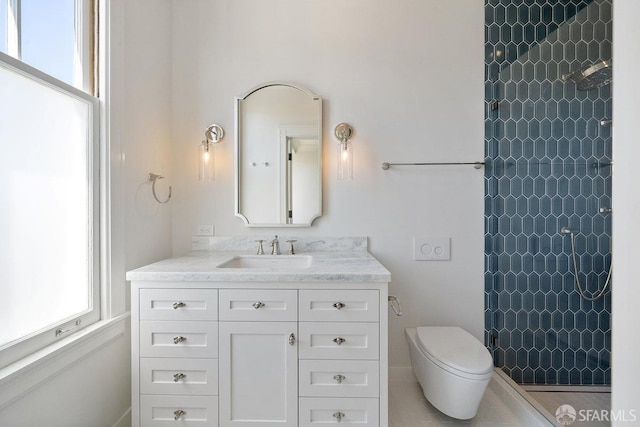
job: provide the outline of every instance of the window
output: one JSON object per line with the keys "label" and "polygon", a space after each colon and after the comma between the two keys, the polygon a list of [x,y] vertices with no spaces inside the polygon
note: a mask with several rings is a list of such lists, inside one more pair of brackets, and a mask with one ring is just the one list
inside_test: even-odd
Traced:
{"label": "window", "polygon": [[0,313],[0,367],[5,366],[100,319],[99,252],[99,153],[98,100],[83,90],[90,86],[91,53],[86,54],[88,24],[92,22],[89,2],[82,0],[0,0],[0,29],[4,34],[0,47],[0,120],[0,258],[0,293],[3,299],[3,308]]}
{"label": "window", "polygon": [[92,65],[94,35],[93,26],[93,0],[0,0],[0,51],[5,53],[77,88],[88,92],[92,91],[93,78]]}

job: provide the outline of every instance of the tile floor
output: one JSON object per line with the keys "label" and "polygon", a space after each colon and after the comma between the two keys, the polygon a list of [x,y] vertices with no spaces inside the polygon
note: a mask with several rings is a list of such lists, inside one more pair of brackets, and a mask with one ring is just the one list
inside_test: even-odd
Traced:
{"label": "tile floor", "polygon": [[513,427],[531,425],[527,422],[523,422],[496,392],[492,386],[488,388],[481,403],[478,413],[473,419],[463,421],[448,417],[437,410],[427,401],[422,392],[420,385],[416,382],[391,382],[389,386],[389,427],[427,427],[444,426],[449,427],[460,426]]}
{"label": "tile floor", "polygon": [[[558,407],[565,404],[571,405],[576,411],[583,410],[595,410],[600,411],[604,410],[609,411],[611,407],[611,402],[610,393],[596,392],[587,392],[545,391],[544,392],[527,390],[528,394],[552,414],[555,414]],[[607,427],[612,424],[608,421],[592,419],[588,421],[582,421],[579,423],[580,427]]]}

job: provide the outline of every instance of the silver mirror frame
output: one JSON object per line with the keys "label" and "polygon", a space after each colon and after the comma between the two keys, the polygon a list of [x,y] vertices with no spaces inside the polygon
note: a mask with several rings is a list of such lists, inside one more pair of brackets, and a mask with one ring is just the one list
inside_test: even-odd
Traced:
{"label": "silver mirror frame", "polygon": [[[246,227],[254,227],[288,228],[303,227],[310,227],[316,219],[322,216],[323,201],[322,197],[323,193],[322,165],[323,149],[323,140],[322,129],[323,125],[322,104],[322,98],[308,89],[301,85],[285,81],[273,81],[261,84],[252,88],[240,96],[235,97],[235,128],[234,155],[235,215],[243,220]],[[240,172],[241,170],[241,142],[242,136],[240,114],[240,108],[241,102],[255,92],[261,89],[267,88],[273,86],[283,86],[297,89],[319,103],[317,123],[318,123],[318,138],[320,145],[318,172],[319,176],[318,212],[305,223],[290,224],[288,223],[252,223],[244,214],[240,212],[241,188]]]}

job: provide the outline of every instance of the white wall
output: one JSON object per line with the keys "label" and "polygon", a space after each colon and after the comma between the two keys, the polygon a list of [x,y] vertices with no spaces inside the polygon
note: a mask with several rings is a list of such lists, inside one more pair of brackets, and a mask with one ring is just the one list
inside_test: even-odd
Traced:
{"label": "white wall", "polygon": [[159,204],[153,197],[147,175],[151,172],[165,176],[155,184],[159,197],[162,201],[168,194],[168,186],[173,184],[171,162],[171,0],[126,0],[124,15],[124,62],[122,68],[124,79],[121,95],[123,99],[122,120],[122,139],[125,170],[126,270],[138,267],[171,256],[171,212],[173,200],[168,204]]}
{"label": "white wall", "polygon": [[[483,171],[467,167],[397,167],[384,172],[379,165],[384,161],[481,161],[483,157],[483,1],[409,0],[352,0],[347,2],[282,0],[174,0],[173,5],[173,152],[174,164],[173,255],[185,254],[198,224],[215,224],[217,235],[269,235],[283,233],[283,229],[249,229],[234,214],[233,151],[234,132],[234,97],[261,83],[276,80],[298,82],[324,98],[324,215],[309,229],[294,229],[294,234],[322,236],[362,235],[370,237],[370,251],[392,272],[391,292],[401,299],[405,314],[402,318],[390,317],[391,366],[409,366],[408,351],[403,328],[418,325],[461,325],[481,340],[483,331]],[[209,123],[220,123],[227,134],[217,149],[216,182],[197,182],[197,148]],[[337,181],[335,125],[344,121],[354,126],[354,181]],[[417,262],[412,260],[412,236],[452,236],[452,260],[448,262]]]}
{"label": "white wall", "polygon": [[637,247],[640,240],[640,194],[638,190],[640,171],[637,164],[640,157],[640,130],[638,126],[640,90],[638,75],[640,59],[637,54],[640,44],[640,28],[637,21],[640,16],[640,2],[633,0],[615,0],[613,5],[614,39],[613,109],[614,113],[613,132],[613,232],[614,278],[612,292],[612,311],[613,315],[612,330],[612,409],[617,412],[626,411],[627,419],[631,419],[629,412],[635,410],[635,423],[622,421],[612,422],[613,426],[640,425],[640,336],[637,329],[640,324],[640,288]]}

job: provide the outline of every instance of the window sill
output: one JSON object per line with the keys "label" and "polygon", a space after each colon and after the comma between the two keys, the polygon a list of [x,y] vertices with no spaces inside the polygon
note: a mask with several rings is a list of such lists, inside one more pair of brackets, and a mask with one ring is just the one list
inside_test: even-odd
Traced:
{"label": "window sill", "polygon": [[20,360],[0,370],[0,410],[7,406],[51,377],[58,374],[78,360],[95,351],[109,342],[124,334],[127,320],[130,316],[129,311],[115,318],[101,321],[87,327],[77,333]]}

